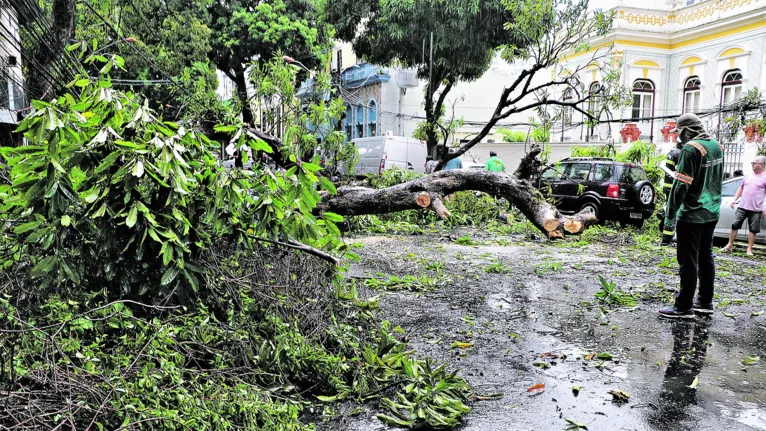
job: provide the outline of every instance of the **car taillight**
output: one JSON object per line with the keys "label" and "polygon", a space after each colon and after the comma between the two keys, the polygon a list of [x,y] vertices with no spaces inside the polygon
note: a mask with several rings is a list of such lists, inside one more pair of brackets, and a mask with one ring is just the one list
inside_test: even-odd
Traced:
{"label": "car taillight", "polygon": [[385,159],[381,159],[379,170],[379,175],[380,173],[381,175],[385,168]]}
{"label": "car taillight", "polygon": [[616,198],[620,197],[619,196],[620,188],[618,184],[609,184],[607,188],[607,192],[606,193],[607,197]]}

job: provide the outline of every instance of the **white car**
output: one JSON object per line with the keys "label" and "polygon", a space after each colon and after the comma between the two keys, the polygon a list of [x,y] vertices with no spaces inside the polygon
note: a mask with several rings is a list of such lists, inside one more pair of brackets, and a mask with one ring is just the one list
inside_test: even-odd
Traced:
{"label": "white car", "polygon": [[359,160],[354,169],[354,174],[360,176],[368,174],[380,174],[384,171],[397,167],[401,169],[410,170],[421,173],[425,173],[425,168],[427,152],[426,142],[411,138],[384,135],[373,137],[352,139],[359,153]]}
{"label": "white car", "polygon": [[[714,236],[718,238],[724,238],[728,239],[736,210],[736,205],[733,210],[730,205],[734,198],[738,189],[741,185],[744,177],[738,177],[724,181],[722,189],[722,203],[720,209],[720,218],[716,226]],[[766,218],[762,218],[761,223],[761,231],[756,237],[756,243],[762,244],[766,244]],[[747,223],[738,231],[737,240],[741,240],[746,241],[748,234]]]}

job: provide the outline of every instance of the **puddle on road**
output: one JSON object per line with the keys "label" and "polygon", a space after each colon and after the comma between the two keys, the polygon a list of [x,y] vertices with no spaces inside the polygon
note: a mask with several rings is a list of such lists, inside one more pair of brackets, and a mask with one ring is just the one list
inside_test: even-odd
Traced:
{"label": "puddle on road", "polygon": [[[400,299],[383,307],[389,318],[416,332],[424,325],[445,341],[437,344],[412,343],[422,352],[447,362],[469,380],[480,393],[504,392],[502,399],[470,404],[474,411],[467,417],[460,431],[490,431],[563,429],[565,417],[586,424],[590,430],[685,431],[699,430],[766,431],[766,329],[759,320],[747,319],[750,310],[736,310],[741,318],[733,321],[717,314],[711,323],[674,324],[656,318],[657,299],[643,299],[636,310],[600,313],[597,307],[587,309],[578,304],[594,301],[593,295],[599,288],[597,275],[603,272],[592,264],[573,274],[569,262],[610,263],[605,272],[623,289],[649,281],[673,285],[676,277],[636,267],[637,263],[605,258],[602,248],[572,251],[532,245],[465,247],[439,241],[427,245],[438,251],[425,251],[424,257],[447,262],[445,271],[457,277],[472,273],[478,277],[432,294],[429,301]],[[373,417],[359,418],[339,429],[350,431],[388,430]],[[450,342],[464,338],[459,328],[473,330],[473,349],[458,353],[448,348]],[[729,296],[746,298],[747,292],[737,291],[734,279],[724,280],[716,287]],[[501,262],[512,271],[507,275],[485,274],[484,267],[491,261]],[[564,269],[539,275],[536,264],[552,261],[564,263]],[[608,390],[623,389],[631,395],[628,404],[614,404]],[[592,352],[613,354],[616,360],[608,361],[582,360]],[[743,371],[742,360],[748,356],[761,356],[761,362]],[[547,386],[538,396],[527,392],[528,388],[540,382]],[[478,326],[469,328],[460,318],[468,314],[475,318]],[[549,362],[549,368],[538,368],[533,362]],[[576,397],[571,388],[575,385],[582,388]],[[690,388],[697,378],[697,388]]]}
{"label": "puddle on road", "polygon": [[737,407],[737,409],[732,409],[720,403],[716,403],[716,405],[719,409],[720,413],[725,417],[736,421],[740,423],[751,427],[757,430],[766,430],[766,405],[759,405],[754,403],[740,402]]}

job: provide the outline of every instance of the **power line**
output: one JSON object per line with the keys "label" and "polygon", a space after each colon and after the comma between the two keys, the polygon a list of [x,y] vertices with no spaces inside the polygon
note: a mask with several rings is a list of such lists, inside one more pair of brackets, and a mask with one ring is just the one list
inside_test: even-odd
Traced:
{"label": "power line", "polygon": [[[95,15],[99,17],[101,21],[111,29],[119,39],[125,42],[125,39],[121,36],[119,31],[115,27],[115,26],[108,21],[92,6],[88,0],[81,0],[83,4],[95,14]],[[172,82],[176,82],[156,64],[156,62],[149,58],[137,48],[131,44],[126,42],[126,44],[148,63],[153,67],[162,75],[168,80]],[[189,93],[188,93],[186,88],[179,86],[184,92],[187,92],[187,95],[194,95]]]}
{"label": "power line", "polygon": [[[60,42],[52,33],[51,29],[48,24],[48,19],[43,13],[41,7],[31,0],[17,0],[16,12],[19,19],[19,23],[26,20],[26,25],[19,27],[20,33],[27,33],[32,41],[36,42],[37,48],[46,51],[48,55],[52,57],[51,67],[60,74],[65,76],[68,74],[70,79],[74,77],[70,69],[74,70],[83,68],[79,61],[67,55],[59,55],[54,50],[55,47],[59,46]],[[21,48],[20,51],[25,52]]]}

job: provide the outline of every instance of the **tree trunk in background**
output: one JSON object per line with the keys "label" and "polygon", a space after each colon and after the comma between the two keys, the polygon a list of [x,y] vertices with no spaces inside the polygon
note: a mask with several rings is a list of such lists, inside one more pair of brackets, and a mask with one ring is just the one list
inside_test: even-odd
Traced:
{"label": "tree trunk in background", "polygon": [[42,99],[50,95],[56,84],[52,78],[59,78],[52,69],[52,65],[62,56],[67,55],[65,49],[69,42],[74,37],[76,8],[75,0],[53,0],[51,17],[49,25],[54,43],[38,46],[34,56],[34,61],[38,63],[45,72],[34,67],[28,67],[28,96],[29,100]]}
{"label": "tree trunk in background", "polygon": [[242,110],[243,122],[246,124],[253,124],[253,113],[248,99],[247,90],[247,80],[245,68],[241,65],[234,66],[235,78],[234,82],[237,88],[237,95],[242,105]]}

